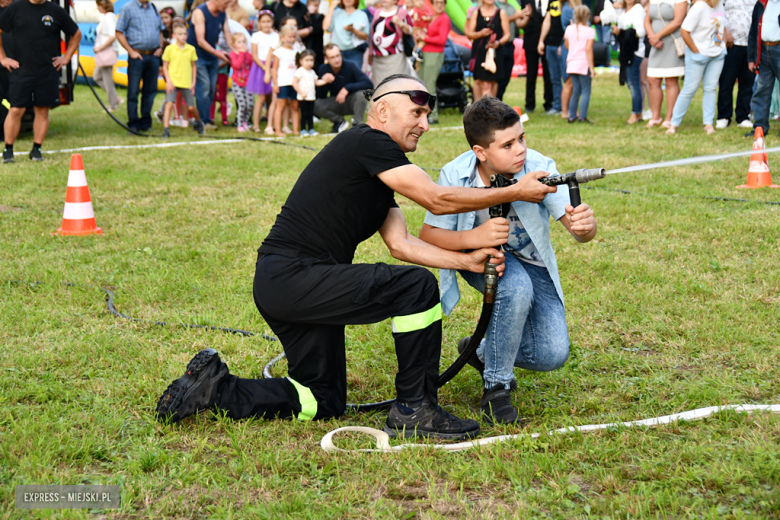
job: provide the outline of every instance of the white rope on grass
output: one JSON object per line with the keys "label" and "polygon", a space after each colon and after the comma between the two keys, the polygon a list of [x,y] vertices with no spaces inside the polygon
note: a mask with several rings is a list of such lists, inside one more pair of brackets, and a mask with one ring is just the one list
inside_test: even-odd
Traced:
{"label": "white rope on grass", "polygon": [[[415,448],[433,448],[439,450],[454,452],[462,451],[481,446],[527,437],[534,439],[540,437],[541,433],[527,433],[497,436],[450,444],[404,444],[397,446],[391,446],[389,442],[389,435],[383,431],[368,427],[348,426],[331,431],[322,438],[321,447],[327,453],[341,452],[345,453],[360,452],[385,453],[398,453],[406,449]],[[682,420],[689,421],[702,419],[726,410],[732,410],[739,413],[751,413],[755,411],[768,411],[780,414],[780,404],[768,405],[756,405],[742,404],[736,405],[714,406],[658,417],[634,421],[560,428],[547,433],[551,435],[557,433],[588,432],[623,427],[651,427],[670,424]],[[363,433],[374,437],[376,441],[376,449],[361,449],[347,450],[336,447],[333,441],[335,435],[344,432],[352,432]]]}
{"label": "white rope on grass", "polygon": [[[202,145],[221,144],[245,142],[244,139],[237,138],[235,139],[203,140],[172,142],[158,143],[138,145],[117,145],[95,146],[67,149],[42,151],[45,154],[70,153],[76,153],[88,151],[114,150],[127,149],[161,148],[192,145]],[[463,129],[462,125],[453,127],[431,128],[430,131],[452,130]],[[280,139],[275,136],[273,137],[261,137],[251,140],[270,141],[275,141]],[[24,155],[29,152],[24,151],[15,151],[14,155]],[[334,137],[338,134],[323,134],[324,137]],[[299,144],[290,142],[290,144]]]}

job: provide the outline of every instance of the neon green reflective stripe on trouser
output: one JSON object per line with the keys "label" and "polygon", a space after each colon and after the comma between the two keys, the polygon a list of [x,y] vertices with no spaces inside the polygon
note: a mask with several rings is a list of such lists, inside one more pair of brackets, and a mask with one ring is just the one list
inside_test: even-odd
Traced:
{"label": "neon green reflective stripe on trouser", "polygon": [[310,421],[316,416],[318,405],[316,400],[313,394],[309,388],[302,385],[288,376],[287,378],[294,386],[296,388],[301,406],[301,411],[296,418],[301,421]]}
{"label": "neon green reflective stripe on trouser", "polygon": [[424,329],[437,321],[442,319],[441,303],[437,303],[434,307],[426,311],[410,315],[393,317],[392,324],[393,333],[402,333],[411,332]]}

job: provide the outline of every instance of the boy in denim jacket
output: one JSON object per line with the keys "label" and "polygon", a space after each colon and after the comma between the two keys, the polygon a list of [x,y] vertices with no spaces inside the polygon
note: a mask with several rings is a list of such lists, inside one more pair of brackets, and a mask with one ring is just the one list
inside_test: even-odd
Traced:
{"label": "boy in denim jacket", "polygon": [[[559,220],[578,242],[589,242],[597,232],[593,211],[584,203],[574,209],[569,203],[568,188],[559,185],[557,192],[548,194],[540,203],[513,202],[507,218],[489,218],[488,209],[452,215],[434,215],[428,212],[419,237],[444,249],[461,250],[503,246],[505,253],[505,269],[498,285],[493,313],[487,332],[477,352],[469,361],[483,376],[484,392],[480,405],[485,420],[490,423],[514,423],[519,415],[510,402],[510,389],[517,387],[513,375],[513,366],[536,371],[550,371],[561,367],[569,356],[569,342],[562,291],[554,252],[550,240],[549,216]],[[442,168],[438,182],[441,186],[490,187],[490,176],[496,174],[519,178],[532,171],[543,171],[553,175],[558,173],[554,161],[527,147],[524,130],[518,115],[511,107],[492,97],[484,97],[469,107],[464,116],[464,130],[471,149]],[[460,297],[454,270],[442,270],[440,278],[442,310],[449,315]],[[462,277],[480,292],[484,292],[484,276],[459,270]],[[468,336],[459,342],[458,349],[462,352],[469,340]]]}

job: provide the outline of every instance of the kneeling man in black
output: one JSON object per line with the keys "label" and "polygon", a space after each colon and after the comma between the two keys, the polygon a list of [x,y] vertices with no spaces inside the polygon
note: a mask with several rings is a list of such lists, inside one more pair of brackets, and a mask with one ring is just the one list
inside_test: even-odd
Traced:
{"label": "kneeling man in black", "polygon": [[254,283],[254,300],[261,314],[280,339],[288,360],[288,378],[251,380],[232,376],[214,349],[203,350],[190,361],[185,375],[172,383],[160,398],[157,409],[159,419],[177,421],[199,410],[218,408],[232,418],[259,417],[307,420],[339,417],[345,413],[347,389],[344,326],[373,323],[391,318],[399,368],[395,381],[397,400],[389,412],[385,428],[386,432],[464,440],[480,433],[476,421],[459,419],[438,406],[437,394],[442,331],[439,292],[435,275],[422,267],[351,263],[358,244],[378,232],[395,259],[426,266],[482,272],[490,254],[498,264],[504,260],[500,251],[482,248],[467,254],[440,249],[409,235],[403,213],[393,199],[396,191],[437,214],[465,212],[519,199],[537,202],[554,189],[535,181],[546,174],[539,172],[509,188],[490,190],[438,186],[419,168],[410,163],[404,154],[415,150],[422,134],[428,130],[427,116],[435,102],[418,79],[397,74],[388,78],[373,92],[366,122],[336,136],[303,171],[260,249]]}

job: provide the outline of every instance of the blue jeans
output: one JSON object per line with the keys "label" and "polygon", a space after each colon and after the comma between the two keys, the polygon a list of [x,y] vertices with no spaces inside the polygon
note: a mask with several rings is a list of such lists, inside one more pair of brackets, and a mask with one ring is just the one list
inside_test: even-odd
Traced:
{"label": "blue jeans", "polygon": [[584,75],[578,74],[569,74],[572,81],[572,96],[570,100],[568,110],[569,118],[574,118],[577,113],[577,106],[579,101],[579,119],[586,119],[591,93],[591,78],[589,73]]}
{"label": "blue jeans", "polygon": [[679,127],[700,84],[703,85],[702,109],[703,117],[703,124],[713,124],[716,113],[717,95],[719,80],[725,59],[725,52],[717,57],[709,57],[698,53],[694,53],[686,46],[685,57],[685,71],[684,84],[674,106],[671,123],[674,127]]}
{"label": "blue jeans", "polygon": [[634,59],[627,71],[627,81],[632,99],[632,113],[641,115],[642,111],[641,69],[641,65],[643,58],[634,55]]}
{"label": "blue jeans", "polygon": [[545,54],[548,65],[553,94],[553,109],[557,111],[561,111],[562,77],[562,70],[558,53],[559,46],[545,46]]}
{"label": "blue jeans", "polygon": [[759,66],[759,73],[755,82],[755,91],[751,103],[754,115],[754,128],[761,126],[765,135],[769,132],[769,115],[773,90],[776,79],[780,78],[780,48],[773,46],[769,47],[762,44],[761,53],[761,58]]}
{"label": "blue jeans", "polygon": [[[151,115],[157,90],[158,76],[161,63],[159,57],[141,54],[141,59],[129,58],[127,70],[128,78],[127,97],[128,127],[134,130],[149,130],[152,126],[152,120]],[[139,92],[141,96],[141,117],[138,116],[138,104]],[[140,86],[143,81],[143,87]]]}
{"label": "blue jeans", "polygon": [[[505,271],[499,281],[493,312],[487,333],[476,353],[485,364],[485,388],[489,389],[502,383],[507,390],[513,378],[513,367],[536,371],[551,371],[563,366],[569,355],[569,340],[564,307],[546,268],[522,262],[511,254],[506,254]],[[473,287],[484,292],[484,275],[460,270],[461,276]]]}
{"label": "blue jeans", "polygon": [[363,59],[365,51],[360,51],[353,49],[350,50],[345,50],[341,51],[342,57],[343,60],[347,60],[352,62],[358,66],[362,71]]}
{"label": "blue jeans", "polygon": [[209,124],[214,122],[210,117],[211,111],[211,105],[215,97],[219,65],[219,60],[208,60],[198,59],[196,63],[197,69],[197,78],[195,94],[199,115],[204,124]]}
{"label": "blue jeans", "polygon": [[568,51],[563,44],[560,47],[559,65],[561,72],[562,83],[566,82],[569,76],[566,72],[566,66]]}

